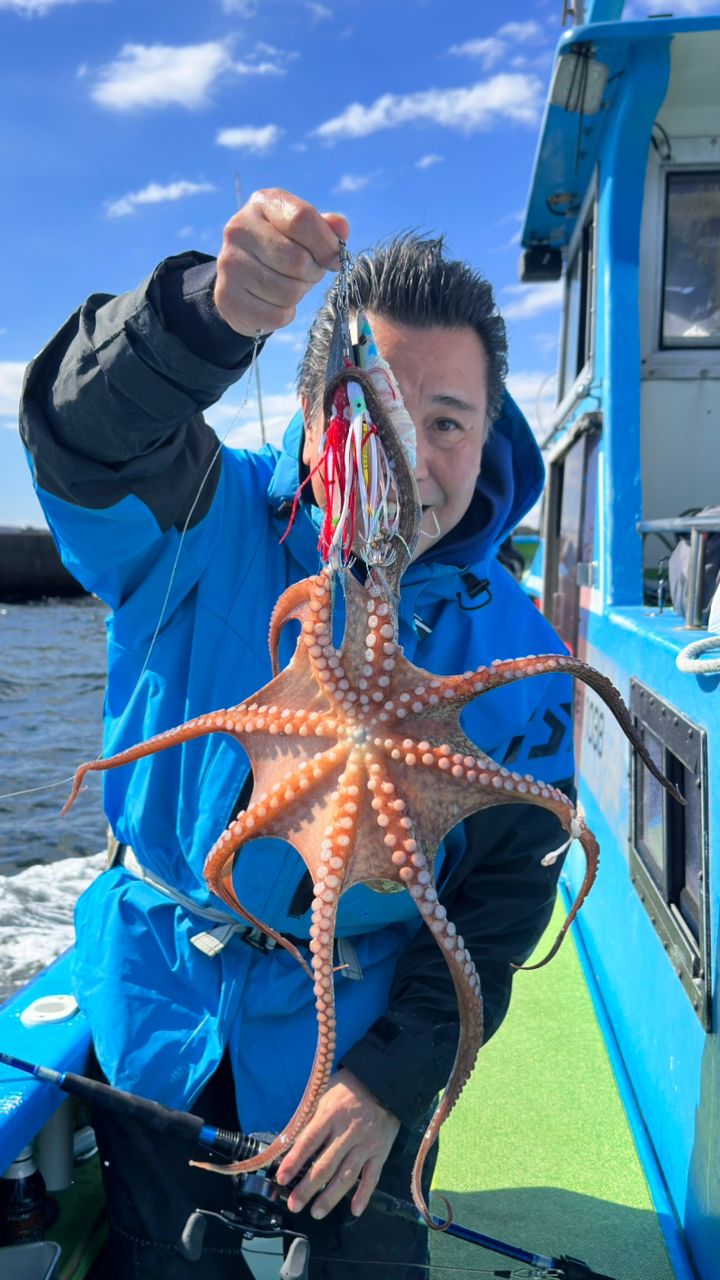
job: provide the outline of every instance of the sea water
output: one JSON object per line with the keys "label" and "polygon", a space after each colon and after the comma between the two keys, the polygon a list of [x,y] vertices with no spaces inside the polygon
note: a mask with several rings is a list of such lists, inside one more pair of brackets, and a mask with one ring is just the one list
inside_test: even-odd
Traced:
{"label": "sea water", "polygon": [[[0,605],[0,798],[0,826],[0,1000],[7,997],[73,942],[72,912],[76,899],[103,866],[106,831],[99,778],[92,778],[65,819],[59,815],[70,788],[69,779],[79,764],[100,754],[102,747],[102,709],[106,667],[105,640],[106,606],[91,596],[76,600]],[[57,782],[61,785],[38,791],[33,789]]]}

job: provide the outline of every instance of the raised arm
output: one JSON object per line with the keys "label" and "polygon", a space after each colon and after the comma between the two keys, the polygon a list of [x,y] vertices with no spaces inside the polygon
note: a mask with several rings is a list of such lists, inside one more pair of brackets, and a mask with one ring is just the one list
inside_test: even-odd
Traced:
{"label": "raised arm", "polygon": [[68,568],[90,589],[117,609],[162,559],[172,560],[179,535],[190,515],[189,532],[196,530],[192,560],[201,567],[212,549],[212,538],[202,527],[222,473],[217,441],[203,414],[249,367],[255,337],[292,322],[300,298],[336,263],[338,235],[348,235],[348,224],[338,215],[320,215],[312,206],[283,191],[257,192],[227,224],[218,260],[192,252],[164,261],[137,290],[123,295],[93,294],[28,368],[21,407],[21,432],[30,460],[37,492]]}

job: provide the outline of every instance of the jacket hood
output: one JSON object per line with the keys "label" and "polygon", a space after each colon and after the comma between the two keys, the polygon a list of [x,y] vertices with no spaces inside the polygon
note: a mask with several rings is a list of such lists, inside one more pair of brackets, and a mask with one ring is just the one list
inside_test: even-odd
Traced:
{"label": "jacket hood", "polygon": [[[489,434],[482,455],[481,470],[477,480],[473,499],[465,516],[447,535],[424,552],[421,558],[424,565],[433,563],[457,566],[478,565],[494,556],[498,548],[539,498],[544,484],[545,468],[539,447],[525,417],[509,393],[505,390],[501,411]],[[279,509],[292,502],[307,472],[300,462],[303,428],[302,412],[298,411],[287,428],[268,493],[272,507]]]}

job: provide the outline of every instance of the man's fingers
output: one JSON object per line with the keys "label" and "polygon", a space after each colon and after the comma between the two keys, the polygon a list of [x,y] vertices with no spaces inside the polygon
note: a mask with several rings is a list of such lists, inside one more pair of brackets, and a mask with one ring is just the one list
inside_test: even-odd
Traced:
{"label": "man's fingers", "polygon": [[257,193],[250,200],[261,200],[263,214],[269,223],[287,238],[304,248],[324,270],[336,269],[338,262],[338,235],[331,222],[347,233],[340,238],[346,239],[349,234],[349,225],[342,215],[328,215],[324,217],[309,203],[282,190],[276,189]]}
{"label": "man's fingers", "polygon": [[318,1123],[317,1119],[305,1128],[296,1140],[279,1165],[276,1176],[276,1181],[282,1186],[292,1181],[320,1149],[329,1133],[328,1124]]}
{"label": "man's fingers", "polygon": [[312,1209],[313,1216],[322,1217],[350,1192],[364,1169],[362,1181],[352,1201],[356,1215],[363,1211],[377,1183],[382,1167],[400,1127],[399,1122],[350,1071],[341,1067],[332,1077],[314,1118],[298,1138],[278,1169],[277,1180],[281,1185],[294,1179],[305,1166],[310,1165],[287,1200],[290,1212],[299,1212],[315,1197]]}
{"label": "man's fingers", "polygon": [[226,279],[218,276],[215,289],[215,302],[219,311],[237,332],[252,338],[256,331],[271,333],[292,323],[297,309],[294,305],[280,306],[269,303],[245,288],[235,290],[229,287]]}
{"label": "man's fingers", "polygon": [[302,1179],[294,1189],[288,1201],[288,1206],[291,1212],[299,1212],[318,1193],[327,1188],[342,1165],[349,1163],[349,1145],[345,1135],[340,1135],[318,1154]]}
{"label": "man's fingers", "polygon": [[[339,241],[347,242],[350,236],[350,224],[344,215],[336,213],[323,213],[321,216],[329,225],[337,237]],[[331,265],[333,269],[338,269],[340,264],[339,259],[339,253]]]}
{"label": "man's fingers", "polygon": [[239,294],[244,290],[272,305],[283,307],[297,306],[310,287],[308,282],[302,281],[279,272],[259,259],[254,252],[242,248],[232,247],[223,251],[226,266],[230,263],[232,268],[230,276]]}
{"label": "man's fingers", "polygon": [[288,192],[276,189],[255,192],[246,205],[233,216],[225,227],[222,247],[218,257],[214,299],[218,312],[236,332],[250,337],[258,331],[268,332],[291,323],[298,305],[312,287],[321,280],[327,270],[338,270],[339,235],[348,236],[350,230],[346,219],[340,214],[320,214],[313,206]]}
{"label": "man's fingers", "polygon": [[351,1211],[356,1218],[361,1215],[367,1207],[371,1197],[377,1186],[384,1163],[380,1159],[374,1158],[367,1161],[363,1169],[361,1177],[351,1202]]}
{"label": "man's fingers", "polygon": [[320,281],[325,274],[325,268],[319,265],[307,249],[281,232],[265,217],[263,206],[259,204],[254,208],[250,203],[250,228],[245,210],[231,220],[225,231],[225,247],[232,252],[238,249],[250,254],[259,263],[281,276],[304,284],[306,289]]}
{"label": "man's fingers", "polygon": [[358,1169],[347,1159],[340,1167],[322,1192],[316,1197],[310,1211],[313,1218],[320,1219],[324,1217],[348,1194],[358,1177]]}

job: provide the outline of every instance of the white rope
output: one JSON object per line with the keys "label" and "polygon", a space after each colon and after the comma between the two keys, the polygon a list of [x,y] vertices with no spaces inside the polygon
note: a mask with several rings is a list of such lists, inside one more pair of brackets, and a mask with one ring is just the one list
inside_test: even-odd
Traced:
{"label": "white rope", "polygon": [[720,647],[720,587],[717,587],[711,602],[708,623],[708,634],[686,646],[676,657],[676,664],[679,670],[684,673],[712,675],[720,672],[720,657],[712,659],[701,659],[700,655],[711,651]]}
{"label": "white rope", "polygon": [[683,673],[710,675],[720,673],[720,656],[713,659],[701,659],[700,655],[716,650],[720,650],[720,633],[708,635],[686,646],[676,657],[676,666]]}

